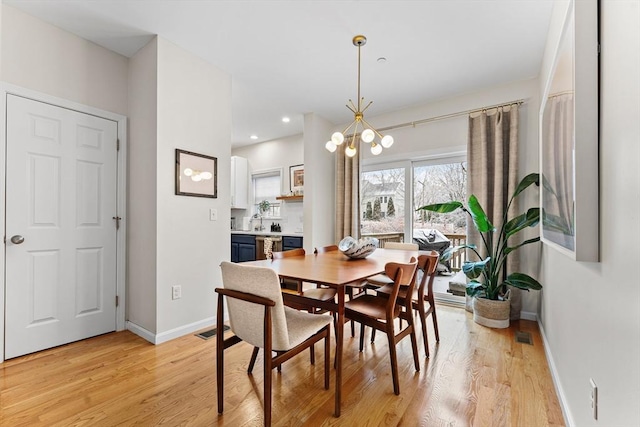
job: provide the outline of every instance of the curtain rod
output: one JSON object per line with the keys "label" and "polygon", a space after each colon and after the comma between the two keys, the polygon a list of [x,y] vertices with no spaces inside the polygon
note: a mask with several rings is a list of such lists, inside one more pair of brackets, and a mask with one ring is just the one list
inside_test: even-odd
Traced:
{"label": "curtain rod", "polygon": [[404,123],[381,128],[377,130],[381,132],[389,130],[412,126],[413,128],[414,126],[434,121],[456,117],[484,111],[495,108],[503,107],[508,106],[515,104],[521,105],[525,102],[523,98],[515,101],[488,106],[482,108],[478,108],[459,112],[442,115]]}

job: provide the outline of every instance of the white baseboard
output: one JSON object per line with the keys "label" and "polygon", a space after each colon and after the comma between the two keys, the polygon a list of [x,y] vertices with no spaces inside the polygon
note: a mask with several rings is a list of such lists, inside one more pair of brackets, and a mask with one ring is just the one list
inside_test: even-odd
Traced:
{"label": "white baseboard", "polygon": [[538,324],[543,343],[545,353],[554,385],[559,402],[563,415],[566,426],[571,427],[575,426],[568,404],[566,397],[561,384],[560,380],[550,349],[543,326],[538,318]]}
{"label": "white baseboard", "polygon": [[526,320],[537,321],[538,321],[538,318],[537,313],[521,311],[520,314],[520,319]]}
{"label": "white baseboard", "polygon": [[194,332],[205,328],[215,326],[216,321],[215,317],[210,317],[197,322],[192,323],[157,334],[155,334],[131,322],[127,321],[127,329],[146,340],[154,344],[160,344],[171,340]]}

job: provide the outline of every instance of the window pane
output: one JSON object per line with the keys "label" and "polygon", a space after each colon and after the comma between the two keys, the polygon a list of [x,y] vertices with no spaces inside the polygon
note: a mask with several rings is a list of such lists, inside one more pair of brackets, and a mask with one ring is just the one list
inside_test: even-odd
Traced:
{"label": "window pane", "polygon": [[263,213],[263,217],[269,218],[272,217],[280,217],[280,202],[276,200],[276,197],[281,195],[281,178],[280,173],[272,173],[252,175],[254,201],[253,199],[254,213],[260,213],[258,206],[259,203],[265,200],[269,202],[270,207],[267,211]]}
{"label": "window pane", "polygon": [[361,173],[360,194],[361,234],[365,234],[404,233],[405,168],[391,168]]}
{"label": "window pane", "polygon": [[452,201],[466,201],[466,161],[446,164],[414,167],[413,172],[413,219],[413,229],[435,229],[440,231],[444,234],[466,234],[466,214],[460,210],[447,214],[441,214],[424,211],[416,211],[417,208],[430,204]]}

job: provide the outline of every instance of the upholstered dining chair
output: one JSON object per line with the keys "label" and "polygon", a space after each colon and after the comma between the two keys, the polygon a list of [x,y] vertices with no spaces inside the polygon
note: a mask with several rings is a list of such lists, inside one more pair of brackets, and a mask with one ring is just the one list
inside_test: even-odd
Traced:
{"label": "upholstered dining chair", "polygon": [[[243,341],[255,346],[247,372],[252,373],[259,349],[264,348],[264,426],[271,426],[272,413],[272,370],[314,344],[324,339],[324,388],[329,389],[330,361],[330,332],[331,316],[312,314],[286,307],[283,302],[279,278],[273,269],[263,267],[245,266],[225,261],[221,263],[223,287],[214,289],[218,293],[217,314],[217,335],[216,358],[218,413],[223,413],[224,391],[224,349]],[[224,296],[227,300],[230,325],[234,336],[223,340],[224,314]]]}
{"label": "upholstered dining chair", "polygon": [[[418,255],[417,272],[416,276],[418,284],[414,289],[411,299],[412,308],[417,311],[421,321],[422,333],[426,357],[429,357],[428,338],[427,333],[426,320],[427,316],[431,315],[434,327],[436,341],[439,342],[439,334],[437,320],[436,309],[433,292],[433,283],[437,268],[439,257],[438,251],[431,251],[426,254]],[[377,295],[384,297],[389,297],[393,291],[393,286],[388,284],[377,289]],[[398,295],[398,299],[402,300],[406,299],[408,291],[407,287],[401,286]],[[375,340],[375,330],[372,330],[371,340]],[[428,308],[424,306],[426,301]]]}
{"label": "upholstered dining chair", "polygon": [[[394,392],[398,396],[400,392],[398,374],[398,364],[396,350],[396,344],[406,336],[410,336],[416,372],[420,370],[415,329],[411,308],[411,301],[402,301],[397,298],[401,286],[406,286],[408,290],[408,296],[412,295],[415,284],[415,277],[417,261],[413,256],[409,263],[400,263],[390,262],[385,265],[385,272],[388,277],[393,278],[392,293],[386,298],[374,295],[363,294],[345,303],[345,317],[361,324],[360,345],[360,351],[363,351],[364,333],[365,325],[380,330],[386,333],[388,339]],[[401,325],[399,330],[396,334],[394,320],[402,316],[407,322],[407,326],[403,329]]]}

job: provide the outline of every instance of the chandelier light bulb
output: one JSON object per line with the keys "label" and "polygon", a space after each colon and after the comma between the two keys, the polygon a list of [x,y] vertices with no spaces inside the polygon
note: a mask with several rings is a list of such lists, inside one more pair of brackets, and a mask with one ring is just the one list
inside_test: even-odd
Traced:
{"label": "chandelier light bulb", "polygon": [[211,179],[213,176],[211,172],[205,171],[200,174],[201,178],[207,180]]}
{"label": "chandelier light bulb", "polygon": [[348,146],[345,151],[346,156],[350,157],[354,157],[356,153],[357,152],[355,147],[349,146]]}
{"label": "chandelier light bulb", "polygon": [[325,146],[326,149],[330,152],[335,152],[337,147],[335,143],[332,141],[328,141]]}
{"label": "chandelier light bulb", "polygon": [[379,155],[382,151],[382,147],[380,144],[376,144],[374,143],[371,147],[371,153],[374,155]]}
{"label": "chandelier light bulb", "polygon": [[374,140],[375,136],[375,133],[370,129],[366,129],[362,132],[361,137],[362,141],[366,143],[370,143]]}
{"label": "chandelier light bulb", "polygon": [[344,141],[344,135],[340,132],[334,132],[331,137],[331,141],[336,145],[341,145]]}
{"label": "chandelier light bulb", "polygon": [[185,168],[183,172],[185,176],[192,176],[193,174],[193,170],[190,168]]}
{"label": "chandelier light bulb", "polygon": [[201,175],[199,174],[197,175],[195,175],[191,176],[192,181],[197,182],[201,181],[202,179]]}
{"label": "chandelier light bulb", "polygon": [[393,137],[389,135],[385,135],[382,139],[381,141],[381,145],[385,148],[388,148],[392,146],[394,142],[394,141]]}

